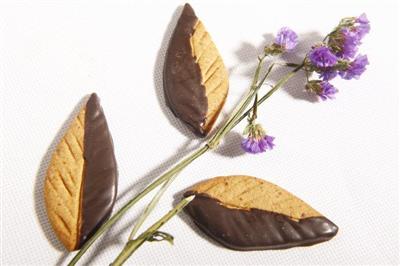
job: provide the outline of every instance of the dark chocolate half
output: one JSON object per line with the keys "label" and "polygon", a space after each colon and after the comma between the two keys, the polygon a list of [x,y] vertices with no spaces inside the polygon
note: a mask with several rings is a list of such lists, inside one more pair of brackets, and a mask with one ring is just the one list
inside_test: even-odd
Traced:
{"label": "dark chocolate half", "polygon": [[206,90],[202,82],[202,77],[200,67],[196,62],[192,54],[190,39],[193,34],[194,27],[198,19],[193,10],[189,4],[185,4],[181,15],[178,21],[175,29],[172,35],[167,52],[164,67],[163,80],[164,88],[167,104],[174,114],[178,118],[188,125],[191,130],[197,135],[203,137],[208,133],[202,128],[205,122],[208,109],[208,101],[206,95]]}
{"label": "dark chocolate half", "polygon": [[117,178],[118,174],[112,139],[102,107],[101,107],[99,98],[94,92],[90,97],[86,105],[84,132],[84,159],[83,186],[81,198],[82,202],[81,212],[81,218],[79,236],[80,235],[78,249],[82,246],[86,240],[92,236],[95,232],[110,216],[116,199],[117,189]]}
{"label": "dark chocolate half", "polygon": [[[248,210],[224,207],[222,203],[217,200],[212,198],[205,194],[197,194],[194,200],[185,207],[185,211],[189,214],[200,229],[212,238],[221,244],[231,249],[245,251],[256,250],[279,249],[285,249],[300,246],[308,246],[329,240],[336,235],[338,231],[338,227],[325,217],[311,217],[302,219],[296,221],[285,215],[258,209],[252,209]],[[193,192],[189,192],[184,194],[187,196],[193,194]]]}

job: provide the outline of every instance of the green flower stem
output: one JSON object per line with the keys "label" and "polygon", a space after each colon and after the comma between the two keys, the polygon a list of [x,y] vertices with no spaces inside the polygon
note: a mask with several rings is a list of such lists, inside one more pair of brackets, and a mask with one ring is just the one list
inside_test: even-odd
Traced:
{"label": "green flower stem", "polygon": [[261,69],[263,65],[263,60],[265,57],[259,58],[259,62],[252,84],[248,93],[241,103],[239,104],[237,108],[233,113],[230,118],[226,123],[221,129],[217,131],[213,138],[209,141],[208,145],[212,148],[218,146],[219,142],[234,126],[235,122],[238,118],[244,111],[251,102],[253,98],[258,91],[262,86],[275,64],[271,64],[267,72],[264,76],[260,82],[258,82],[258,77]]}
{"label": "green flower stem", "polygon": [[194,199],[195,195],[193,195],[183,199],[170,211],[159,220],[151,226],[137,238],[134,240],[129,240],[121,252],[111,265],[114,266],[119,266],[123,264],[142,244],[156,233],[159,228],[167,222],[175,215],[181,211],[188,203]]}
{"label": "green flower stem", "polygon": [[173,176],[178,173],[188,165],[207,151],[210,149],[206,144],[205,146],[199,149],[189,156],[182,161],[173,168],[168,171],[161,176],[148,186],[140,193],[130,200],[99,228],[93,236],[87,240],[87,242],[83,245],[79,251],[69,263],[68,265],[75,265],[82,256],[97,239],[98,238],[115,223],[133,206],[141,199],[150,192]]}
{"label": "green flower stem", "polygon": [[249,122],[253,123],[257,118],[258,101],[258,94],[257,92],[254,98],[254,102],[253,105],[250,110],[252,110],[252,114],[250,118],[249,116]]}
{"label": "green flower stem", "polygon": [[[219,143],[220,139],[243,119],[244,119],[251,109],[247,111],[244,115],[240,116],[251,101],[255,94],[261,87],[275,64],[271,64],[266,74],[261,81],[257,83],[258,79],[254,78],[253,83],[248,94],[246,96],[238,106],[233,114],[223,127],[220,128],[206,145],[199,149],[179,163],[174,167],[165,173],[148,186],[141,192],[129,201],[123,206],[102,225],[91,238],[89,238],[79,251],[69,263],[70,266],[75,265],[84,254],[97,239],[114,224],[132,207],[141,199],[157,187],[169,180],[185,168],[189,164],[212,148],[215,148]],[[262,66],[263,58],[260,58],[256,73],[260,73]],[[286,76],[277,83],[281,86],[290,78]],[[278,89],[278,87],[267,96],[262,97],[258,102],[262,102]],[[150,212],[153,209],[149,208]],[[297,67],[293,72],[296,71]],[[280,82],[284,80],[284,82]]]}
{"label": "green flower stem", "polygon": [[[276,64],[271,64],[266,73],[259,83],[254,88],[250,89],[249,97],[247,97],[245,103],[241,106],[240,107],[238,112],[234,113],[231,120],[226,125],[221,131],[218,135],[218,132],[216,133],[215,140],[211,138],[210,142],[214,141],[218,144],[220,140],[221,139],[229,132],[232,130],[235,125],[237,125],[238,121],[237,121],[240,117],[242,120],[245,116],[241,116],[245,109],[251,102],[253,98],[260,88],[261,88],[269,74],[272,70],[275,65]],[[252,109],[251,107],[250,110]]]}
{"label": "green flower stem", "polygon": [[285,63],[284,66],[293,67],[291,68],[296,68],[300,66],[301,64],[300,65],[295,63]]}
{"label": "green flower stem", "polygon": [[[257,106],[261,104],[267,99],[276,91],[282,86],[292,77],[300,70],[303,68],[304,64],[305,63],[298,65],[297,66],[294,70],[290,72],[278,81],[278,83],[274,86],[262,97],[258,100],[257,105]],[[249,115],[253,108],[250,108],[245,112],[237,119],[235,121],[233,124],[233,128],[245,118]]]}

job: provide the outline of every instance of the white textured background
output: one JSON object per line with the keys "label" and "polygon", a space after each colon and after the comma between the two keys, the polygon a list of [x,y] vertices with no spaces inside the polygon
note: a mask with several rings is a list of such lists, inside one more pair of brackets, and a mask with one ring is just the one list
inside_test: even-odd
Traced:
{"label": "white textured background", "polygon": [[[230,93],[223,113],[229,112],[247,87],[257,54],[262,47],[281,26],[289,26],[298,32],[302,43],[290,60],[298,60],[310,45],[332,29],[342,17],[367,13],[372,25],[371,33],[365,38],[361,51],[368,54],[371,65],[359,81],[334,81],[340,92],[334,101],[316,103],[302,91],[304,79],[298,77],[260,108],[260,121],[276,139],[276,149],[256,157],[242,154],[239,145],[242,124],[228,137],[219,150],[205,155],[184,171],[163,198],[159,207],[152,217],[152,221],[171,208],[175,199],[181,197],[181,191],[196,182],[216,175],[246,174],[264,178],[280,185],[305,200],[341,227],[339,233],[332,241],[311,247],[280,251],[234,252],[217,245],[202,234],[184,214],[174,218],[162,229],[176,236],[174,247],[164,243],[145,244],[128,262],[133,265],[154,264],[217,264],[222,265],[247,264],[399,264],[399,208],[398,75],[399,29],[396,19],[400,15],[394,1],[211,1],[191,1],[193,7],[213,37],[230,71]],[[85,95],[94,91],[100,95],[114,140],[120,175],[117,208],[169,167],[199,145],[199,141],[166,109],[162,91],[161,72],[166,45],[177,18],[177,8],[183,1],[71,1],[67,2],[37,1],[7,1],[0,4],[1,173],[2,247],[2,262],[6,265],[34,264],[39,265],[65,264],[72,255],[67,255],[49,227],[43,204],[43,176],[49,157],[66,126],[65,122]],[[133,220],[143,206],[143,201],[109,232],[82,260],[83,264],[107,265],[122,248]]]}

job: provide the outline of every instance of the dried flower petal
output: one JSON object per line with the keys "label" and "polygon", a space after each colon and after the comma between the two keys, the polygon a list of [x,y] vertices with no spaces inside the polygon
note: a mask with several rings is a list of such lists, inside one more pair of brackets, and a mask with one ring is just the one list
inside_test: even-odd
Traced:
{"label": "dried flower petal", "polygon": [[349,28],[345,27],[340,32],[342,40],[342,44],[338,53],[338,56],[346,59],[353,58],[357,52],[359,44],[360,45],[361,44],[360,39],[358,32]]}
{"label": "dried flower petal", "polygon": [[338,60],[335,54],[333,54],[331,50],[328,47],[324,46],[315,46],[311,51],[308,56],[308,57],[313,65],[318,68],[327,68],[332,67],[336,65]]}
{"label": "dried flower petal", "polygon": [[274,138],[275,137],[265,135],[261,138],[249,137],[243,140],[241,145],[244,151],[254,154],[265,152],[267,150],[272,150],[275,145],[273,142]]}
{"label": "dried flower petal", "polygon": [[358,23],[359,24],[355,26],[356,28],[356,30],[360,40],[370,31],[370,26],[369,21],[365,13],[363,13],[356,19],[356,23]]}
{"label": "dried flower petal", "polygon": [[337,70],[336,70],[332,68],[326,68],[328,69],[323,69],[319,76],[322,80],[327,81],[328,81],[336,77],[338,73]]}
{"label": "dried flower petal", "polygon": [[328,99],[332,99],[336,98],[334,96],[338,91],[333,85],[328,82],[324,81],[323,81],[319,83],[320,85],[320,91],[316,94],[324,101]]}
{"label": "dried flower petal", "polygon": [[284,27],[280,29],[275,39],[274,44],[279,46],[283,48],[284,50],[288,51],[292,50],[297,46],[298,42],[298,38],[297,34],[294,31],[287,27]]}
{"label": "dried flower petal", "polygon": [[366,67],[369,63],[367,55],[358,55],[354,60],[354,61],[350,63],[348,68],[344,71],[340,71],[339,74],[342,78],[347,80],[354,79],[359,79],[359,78],[366,69]]}

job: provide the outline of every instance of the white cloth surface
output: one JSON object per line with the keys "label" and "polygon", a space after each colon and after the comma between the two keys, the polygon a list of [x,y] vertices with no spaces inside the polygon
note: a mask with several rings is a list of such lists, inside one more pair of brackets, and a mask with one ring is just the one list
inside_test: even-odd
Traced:
{"label": "white cloth surface", "polygon": [[[258,156],[242,154],[239,145],[244,122],[230,134],[217,151],[207,153],[185,169],[164,196],[144,228],[171,208],[185,188],[201,180],[219,175],[244,174],[256,176],[278,184],[303,199],[337,224],[340,229],[338,235],[330,241],[312,247],[275,251],[235,252],[217,245],[197,229],[185,214],[175,217],[161,229],[175,235],[174,247],[165,242],[144,244],[127,263],[133,265],[179,265],[202,264],[228,265],[313,264],[399,264],[399,215],[398,68],[399,45],[398,6],[394,1],[249,1],[190,1],[213,38],[230,72],[230,92],[218,125],[238,101],[248,87],[258,54],[281,26],[292,27],[299,35],[300,46],[287,59],[298,62],[310,46],[333,28],[343,16],[358,16],[365,11],[371,21],[372,31],[365,39],[360,52],[369,55],[370,65],[359,81],[334,80],[334,84],[340,90],[336,100],[317,103],[303,92],[304,80],[300,74],[259,108],[259,120],[271,135],[276,137],[274,150]],[[165,50],[178,15],[177,8],[183,1],[4,1],[0,3],[1,174],[1,224],[2,263],[6,265],[43,265],[66,264],[72,256],[66,254],[49,225],[43,205],[43,180],[50,155],[67,126],[66,121],[76,106],[88,93],[95,92],[100,96],[114,141],[119,170],[119,197],[114,210],[118,209],[122,204],[201,143],[166,107],[162,90],[162,69]],[[106,234],[82,259],[82,265],[107,265],[119,252],[127,239],[132,223],[150,197],[146,197]],[[279,70],[268,83],[273,84],[283,72]]]}

